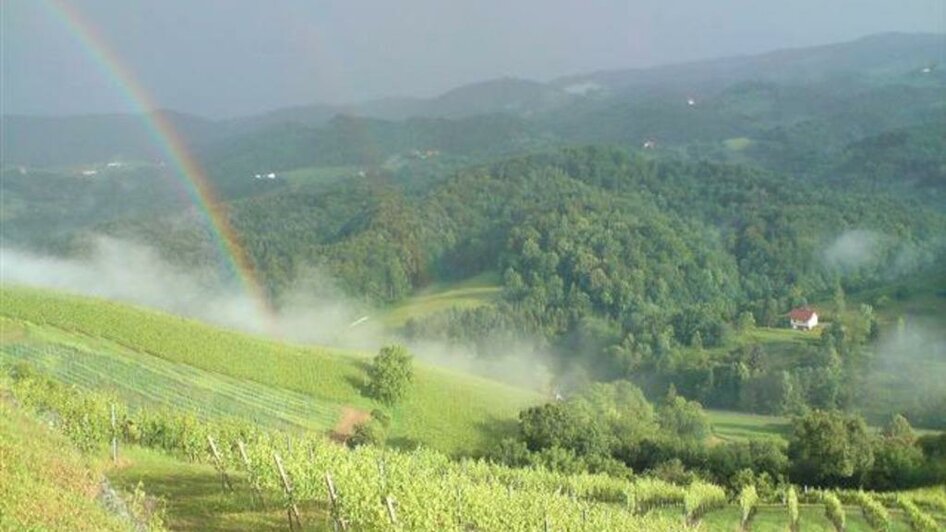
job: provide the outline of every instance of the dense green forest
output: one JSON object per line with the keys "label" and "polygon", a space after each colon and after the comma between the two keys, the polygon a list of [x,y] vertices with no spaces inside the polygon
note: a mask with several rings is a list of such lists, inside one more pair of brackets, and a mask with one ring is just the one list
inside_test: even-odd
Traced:
{"label": "dense green forest", "polygon": [[[476,344],[486,358],[514,339],[536,339],[557,357],[559,374],[572,374],[577,367],[585,380],[632,378],[654,398],[673,382],[681,393],[708,406],[781,414],[801,412],[805,408],[851,407],[859,402],[858,377],[868,378],[871,346],[878,341],[881,329],[871,307],[851,306],[852,316],[835,318],[819,339],[792,348],[789,357],[766,353],[765,342],[733,342],[756,327],[784,327],[789,309],[825,300],[841,309],[846,293],[868,290],[908,276],[936,270],[943,253],[946,216],[934,204],[909,190],[879,191],[871,180],[832,181],[804,180],[749,166],[654,155],[598,146],[557,150],[429,174],[412,168],[376,171],[321,183],[288,185],[232,204],[229,214],[275,298],[291,294],[294,281],[314,267],[331,274],[347,294],[378,306],[398,303],[431,283],[456,281],[490,271],[500,276],[502,298],[492,306],[444,311],[409,320],[402,332],[409,338]],[[164,223],[161,218],[136,226],[123,224],[116,234],[145,235],[176,256],[213,262],[206,240],[188,224]],[[925,426],[942,426],[940,402],[908,408],[912,420]],[[906,147],[927,154],[928,142]]]}

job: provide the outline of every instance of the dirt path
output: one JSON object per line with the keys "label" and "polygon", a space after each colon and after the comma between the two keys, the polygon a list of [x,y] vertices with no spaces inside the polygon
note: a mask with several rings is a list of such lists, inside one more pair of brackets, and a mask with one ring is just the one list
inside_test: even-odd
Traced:
{"label": "dirt path", "polygon": [[330,436],[334,440],[340,442],[344,442],[352,433],[356,425],[369,421],[372,415],[368,412],[351,407],[346,406],[342,408],[340,419],[332,431]]}

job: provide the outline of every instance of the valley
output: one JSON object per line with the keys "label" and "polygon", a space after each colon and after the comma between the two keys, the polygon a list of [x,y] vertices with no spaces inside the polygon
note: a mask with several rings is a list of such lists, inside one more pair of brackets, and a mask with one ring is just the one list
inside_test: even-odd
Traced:
{"label": "valley", "polygon": [[946,70],[941,67],[946,38],[942,33],[882,33],[840,43],[642,68],[595,71],[538,81],[509,77],[482,80],[433,95],[286,107],[252,115],[208,118],[154,107],[145,88],[123,78],[134,112],[64,115],[2,114],[0,176],[0,529],[155,530],[912,530],[922,532],[946,528]]}

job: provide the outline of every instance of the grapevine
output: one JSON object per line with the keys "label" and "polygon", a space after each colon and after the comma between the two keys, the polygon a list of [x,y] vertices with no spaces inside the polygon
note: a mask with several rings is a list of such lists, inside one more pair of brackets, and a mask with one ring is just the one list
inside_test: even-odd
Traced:
{"label": "grapevine", "polygon": [[865,518],[872,527],[877,530],[885,530],[889,528],[890,524],[890,518],[886,508],[876,500],[869,494],[862,491],[859,491],[854,494],[853,500],[861,509]]}
{"label": "grapevine", "polygon": [[794,486],[789,486],[786,495],[786,503],[789,515],[789,519],[790,529],[796,532],[799,528],[799,503],[797,493]]}
{"label": "grapevine", "polygon": [[941,529],[936,520],[921,510],[907,497],[901,496],[897,499],[898,504],[903,510],[913,530],[919,532],[934,532]]}
{"label": "grapevine", "polygon": [[845,525],[845,514],[841,502],[835,494],[828,492],[826,492],[823,497],[825,508],[825,515],[832,523],[837,531],[843,532]]}
{"label": "grapevine", "polygon": [[752,484],[744,486],[739,495],[738,499],[741,511],[741,525],[743,529],[747,529],[749,523],[757,507],[759,498],[756,489]]}

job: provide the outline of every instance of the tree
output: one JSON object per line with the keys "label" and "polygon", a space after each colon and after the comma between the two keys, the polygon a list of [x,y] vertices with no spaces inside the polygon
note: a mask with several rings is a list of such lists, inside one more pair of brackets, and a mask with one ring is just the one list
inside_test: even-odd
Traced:
{"label": "tree", "polygon": [[833,369],[835,370],[840,368],[842,364],[842,359],[834,345],[822,345],[817,352],[817,367]]}
{"label": "tree", "polygon": [[412,357],[404,346],[393,345],[382,348],[376,356],[368,370],[369,383],[368,388],[370,395],[385,404],[393,404],[400,400],[406,393],[413,378]]}
{"label": "tree", "polygon": [[875,319],[873,307],[869,304],[864,303],[860,305],[859,309],[862,322],[864,330],[869,331],[870,326],[873,320]]}
{"label": "tree", "polygon": [[884,428],[883,433],[883,437],[905,446],[912,446],[916,443],[917,437],[909,421],[902,415],[896,414],[890,420]]}
{"label": "tree", "polygon": [[862,484],[874,461],[871,443],[866,424],[861,417],[834,411],[814,410],[805,415],[795,418],[788,451],[788,455],[792,464],[792,475],[795,482],[811,484],[857,485]]}
{"label": "tree", "polygon": [[690,342],[691,347],[692,347],[698,351],[702,351],[704,347],[702,336],[700,331],[695,331],[692,336]]}
{"label": "tree", "polygon": [[836,310],[837,318],[839,321],[842,320],[843,316],[846,311],[846,299],[844,290],[839,281],[836,282],[833,298]]}
{"label": "tree", "polygon": [[525,467],[531,464],[532,457],[530,452],[526,443],[515,438],[507,437],[498,442],[490,453],[490,458],[502,464],[512,467]]}
{"label": "tree", "polygon": [[783,414],[793,411],[797,405],[795,400],[798,396],[798,391],[794,385],[790,374],[783,370],[776,370],[755,375],[743,384],[740,390],[740,401],[745,409],[760,413]]}
{"label": "tree", "polygon": [[531,451],[536,451],[555,446],[561,447],[570,445],[576,438],[581,429],[579,421],[567,408],[564,402],[555,402],[529,408],[519,413],[520,431],[523,439]]}
{"label": "tree", "polygon": [[605,421],[584,416],[566,402],[555,402],[530,408],[520,412],[520,431],[523,439],[531,451],[536,452],[556,447],[576,452],[583,456],[594,454],[609,455],[613,442],[613,436],[608,433]]}
{"label": "tree", "polygon": [[880,327],[879,322],[876,317],[872,317],[872,318],[869,324],[868,335],[868,340],[872,342],[876,341],[880,335]]}
{"label": "tree", "polygon": [[912,427],[907,419],[899,414],[893,416],[884,428],[880,438],[875,442],[874,451],[875,459],[870,476],[871,488],[891,490],[907,488],[918,483],[928,472],[928,468],[923,468],[924,454],[920,447],[916,445],[917,437]]}
{"label": "tree", "polygon": [[700,404],[694,401],[688,401],[683,397],[676,394],[675,389],[670,389],[667,397],[658,410],[658,416],[660,427],[665,431],[679,438],[700,441],[706,438],[710,432],[710,423]]}
{"label": "tree", "polygon": [[627,381],[617,381],[609,383],[594,383],[568,401],[567,404],[570,409],[587,422],[595,422],[605,427],[617,441],[626,444],[656,433],[654,409],[637,386]]}
{"label": "tree", "polygon": [[745,331],[751,329],[755,327],[755,319],[753,314],[749,311],[743,311],[739,316],[737,322],[737,329],[740,331]]}

